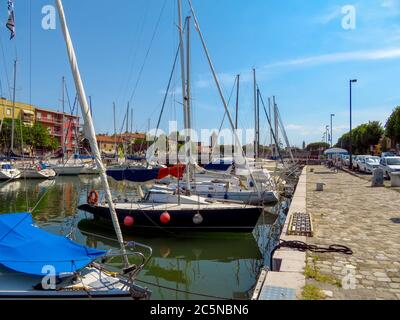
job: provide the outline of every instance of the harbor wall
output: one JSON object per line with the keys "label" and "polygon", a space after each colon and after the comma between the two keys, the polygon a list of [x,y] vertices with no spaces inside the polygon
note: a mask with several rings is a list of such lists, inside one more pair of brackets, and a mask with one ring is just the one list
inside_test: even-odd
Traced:
{"label": "harbor wall", "polygon": [[[282,292],[281,296],[273,298],[283,300],[300,299],[305,282],[305,277],[304,272],[306,264],[306,253],[288,248],[281,248],[275,251],[272,259],[273,271],[269,270],[270,266],[265,266],[265,270],[261,273],[255,292],[256,299],[261,300],[267,300],[271,299],[271,292]],[[304,236],[294,236],[288,235],[289,224],[292,216],[298,212],[306,213],[307,179],[307,167],[305,167],[300,176],[283,229],[280,238],[281,241],[299,241],[306,242],[307,238]]]}

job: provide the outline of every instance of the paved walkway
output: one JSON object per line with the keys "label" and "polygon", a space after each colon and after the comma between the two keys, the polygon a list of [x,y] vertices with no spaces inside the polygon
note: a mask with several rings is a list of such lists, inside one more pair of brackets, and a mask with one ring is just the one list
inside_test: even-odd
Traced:
{"label": "paved walkway", "polygon": [[[398,192],[385,188],[371,188],[369,182],[344,172],[334,174],[324,167],[320,166],[310,166],[307,170],[307,211],[312,214],[315,232],[315,237],[307,239],[308,243],[326,246],[333,244],[340,244],[348,246],[354,251],[354,255],[350,256],[336,253],[320,254],[309,254],[307,259],[309,264],[308,270],[314,270],[319,280],[307,279],[307,284],[323,289],[329,299],[400,299],[400,197]],[[324,192],[315,191],[316,182],[326,183]],[[333,284],[335,279],[340,284]],[[313,168],[314,173],[310,172]]]}

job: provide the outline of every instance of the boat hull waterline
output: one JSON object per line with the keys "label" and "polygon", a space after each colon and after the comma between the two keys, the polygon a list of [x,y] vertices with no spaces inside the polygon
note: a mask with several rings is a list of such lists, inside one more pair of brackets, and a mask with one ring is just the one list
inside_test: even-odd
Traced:
{"label": "boat hull waterline", "polygon": [[[116,209],[119,221],[124,232],[145,231],[155,231],[166,230],[172,232],[230,232],[251,233],[258,222],[259,218],[263,211],[262,207],[246,207],[232,208],[228,210],[224,208],[210,208],[204,207],[198,210],[192,209],[177,208],[177,206],[165,209],[165,205],[158,206],[144,205],[142,209],[130,208],[128,204],[124,207],[117,205]],[[78,207],[79,209],[92,214],[96,218],[111,222],[111,218],[108,206],[104,205],[93,205],[85,204]],[[126,217],[132,217],[134,221],[133,225],[128,227],[124,223]],[[170,220],[166,223],[161,223],[161,215],[168,213]]]}

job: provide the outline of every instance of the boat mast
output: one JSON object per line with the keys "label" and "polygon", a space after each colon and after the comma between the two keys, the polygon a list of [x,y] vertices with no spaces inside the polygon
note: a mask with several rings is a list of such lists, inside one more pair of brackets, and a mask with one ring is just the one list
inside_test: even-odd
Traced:
{"label": "boat mast", "polygon": [[235,143],[240,151],[244,160],[246,167],[249,171],[249,175],[253,181],[259,197],[261,198],[261,194],[259,188],[253,175],[251,171],[247,160],[246,155],[243,149],[237,133],[234,129],[234,123],[228,107],[227,101],[226,101],[216,72],[206,45],[204,38],[200,29],[200,26],[194,11],[193,5],[191,0],[188,0],[194,21],[196,29],[198,33],[204,50],[215,82],[222,102],[230,124],[233,131],[235,135]]}
{"label": "boat mast", "polygon": [[65,163],[65,124],[65,120],[64,116],[65,112],[65,79],[63,75],[62,80],[62,142],[63,157],[62,160],[64,165]]}
{"label": "boat mast", "polygon": [[190,190],[191,172],[190,168],[191,164],[192,150],[192,145],[191,128],[192,130],[191,121],[191,85],[190,66],[191,62],[190,31],[190,22],[192,17],[188,16],[186,21],[187,25],[187,62],[186,66],[187,70],[187,91],[186,95],[187,103],[187,144],[186,142],[187,148],[187,157],[188,161],[187,174],[187,182],[188,190]]}
{"label": "boat mast", "polygon": [[[190,150],[190,146],[187,145],[191,143],[189,130],[190,126],[190,122],[188,118],[188,107],[189,99],[187,96],[188,92],[186,86],[185,63],[184,44],[183,35],[182,12],[182,0],[178,0],[178,27],[179,31],[180,53],[181,69],[182,91],[183,104],[184,116],[184,128],[186,132],[185,142],[185,160],[187,165],[186,169],[187,183],[187,187],[190,191],[190,159],[187,158],[188,154],[188,148]],[[190,61],[190,58],[187,60]]]}
{"label": "boat mast", "polygon": [[11,143],[11,151],[13,152],[14,148],[14,144],[15,132],[14,134],[15,128],[15,117],[16,99],[16,86],[17,68],[17,60],[14,60],[14,75],[13,96],[12,115],[12,124]]}
{"label": "boat mast", "polygon": [[238,130],[238,121],[239,105],[239,101],[240,85],[240,74],[238,74],[237,77],[237,86],[236,103],[236,109],[235,126],[235,130]]}
{"label": "boat mast", "polygon": [[[272,148],[273,142],[273,136],[271,132],[272,132],[272,127],[270,124],[270,145],[272,153],[272,157],[274,157],[274,149]],[[269,114],[270,119],[272,119],[271,106],[271,99],[269,96],[268,100]]]}
{"label": "boat mast", "polygon": [[279,134],[278,121],[277,106],[275,96],[273,96],[273,101],[274,119],[274,124],[275,128],[274,129],[276,148],[276,155],[277,157],[279,153],[278,151],[280,147],[279,144]]}
{"label": "boat mast", "polygon": [[113,102],[113,113],[114,129],[114,145],[115,157],[117,154],[117,137],[116,120],[116,109],[115,102]]}
{"label": "boat mast", "polygon": [[63,7],[61,0],[57,0],[57,7],[66,44],[70,63],[82,111],[82,115],[86,126],[86,130],[91,149],[95,158],[97,166],[100,170],[100,175],[105,192],[105,196],[108,204],[115,232],[119,242],[126,266],[130,265],[128,259],[121,230],[112,197],[108,182],[105,168],[102,161],[97,142],[94,127],[85,92],[78,65],[76,56],[70,35],[67,25]]}
{"label": "boat mast", "polygon": [[260,158],[260,89],[257,88],[257,150],[258,158]]}
{"label": "boat mast", "polygon": [[256,71],[253,67],[253,81],[254,99],[254,121],[255,125],[254,130],[255,137],[254,142],[254,151],[255,159],[259,158],[258,157],[258,150],[257,145],[258,147],[258,143],[257,120],[257,88],[256,75]]}

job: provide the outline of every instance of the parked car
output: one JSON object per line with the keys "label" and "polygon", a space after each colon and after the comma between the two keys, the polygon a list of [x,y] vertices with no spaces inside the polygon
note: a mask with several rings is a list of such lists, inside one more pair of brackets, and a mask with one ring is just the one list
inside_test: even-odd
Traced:
{"label": "parked car", "polygon": [[349,166],[350,160],[350,156],[348,155],[341,155],[341,159],[342,165],[347,166]]}
{"label": "parked car", "polygon": [[389,179],[390,179],[390,174],[394,172],[400,172],[400,157],[384,157],[386,158],[381,158],[380,163],[380,168],[383,169],[385,177]]}
{"label": "parked car", "polygon": [[352,162],[353,170],[358,170],[358,162],[357,164],[358,158],[360,156],[353,156],[352,158]]}
{"label": "parked car", "polygon": [[380,167],[380,158],[375,156],[362,156],[359,161],[359,168],[360,172],[369,173],[373,173],[374,170]]}
{"label": "parked car", "polygon": [[353,163],[353,166],[356,171],[361,171],[361,167],[363,163],[364,160],[365,162],[365,158],[369,156],[367,155],[358,155],[356,159]]}
{"label": "parked car", "polygon": [[394,157],[398,156],[393,152],[383,152],[381,156],[381,158]]}

